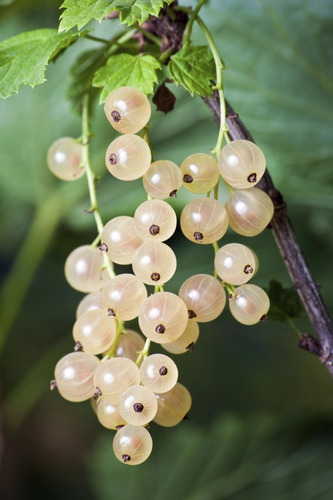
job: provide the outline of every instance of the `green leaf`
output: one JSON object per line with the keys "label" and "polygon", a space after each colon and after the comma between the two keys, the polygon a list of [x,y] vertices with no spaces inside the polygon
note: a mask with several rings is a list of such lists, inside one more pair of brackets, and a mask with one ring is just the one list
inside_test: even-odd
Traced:
{"label": "green leaf", "polygon": [[59,35],[56,29],[40,29],[19,34],[0,43],[0,96],[7,99],[12,93],[17,93],[21,86],[28,84],[32,87],[45,81],[45,72],[48,62],[55,58],[58,54],[84,34],[73,33],[63,34]]}
{"label": "green leaf", "polygon": [[93,82],[93,86],[98,87],[103,87],[100,99],[100,103],[104,102],[110,92],[119,87],[124,86],[131,86],[136,88],[147,94],[152,93],[154,85],[158,80],[156,72],[161,68],[159,61],[151,55],[141,55],[119,54],[111,56],[108,60],[106,65],[96,72]]}
{"label": "green leaf", "polygon": [[193,46],[190,41],[184,45],[181,51],[172,56],[168,66],[171,76],[177,85],[181,85],[193,96],[194,93],[198,93],[199,95],[204,97],[211,96],[212,90],[211,80],[215,79],[215,66],[212,54],[211,53],[207,46]]}
{"label": "green leaf", "polygon": [[271,280],[268,291],[266,289],[270,299],[270,308],[268,314],[269,318],[275,321],[287,321],[291,319],[297,319],[306,318],[307,316],[297,292],[294,287],[285,288],[276,280]]}
{"label": "green leaf", "polygon": [[65,0],[61,7],[65,9],[60,17],[61,21],[59,27],[60,32],[68,30],[76,26],[79,30],[84,26],[94,19],[100,22],[105,17],[113,11],[118,11],[120,15],[120,21],[130,26],[136,23],[142,24],[151,15],[157,16],[164,4],[170,5],[173,0],[83,0],[79,1],[75,0]]}
{"label": "green leaf", "polygon": [[85,51],[79,55],[70,69],[71,78],[71,82],[67,92],[67,94],[72,103],[74,111],[79,111],[79,105],[84,93],[89,92],[90,94],[90,106],[97,93],[97,89],[92,88],[92,81],[97,70],[106,64],[107,56],[104,47],[99,50],[93,50],[95,49]]}

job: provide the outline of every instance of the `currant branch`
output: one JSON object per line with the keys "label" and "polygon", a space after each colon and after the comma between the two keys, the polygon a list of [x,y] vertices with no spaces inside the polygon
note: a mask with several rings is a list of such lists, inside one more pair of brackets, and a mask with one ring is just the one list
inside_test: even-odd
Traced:
{"label": "currant branch", "polygon": [[[300,347],[316,354],[321,362],[325,365],[333,378],[333,323],[321,296],[317,284],[312,276],[291,224],[284,199],[280,191],[276,188],[267,168],[258,186],[270,196],[273,201],[275,209],[274,216],[270,224],[270,228],[293,283],[297,291],[320,342],[320,349],[318,349],[318,341],[312,338],[312,342],[308,342],[309,335],[305,334],[307,341],[302,336],[300,340]],[[226,101],[228,134],[231,140],[244,139],[254,142],[254,139],[230,104]],[[220,125],[220,108],[219,97],[216,92],[212,98],[204,98],[205,102],[211,111],[216,122]],[[316,349],[312,349],[312,344],[316,344]]]}

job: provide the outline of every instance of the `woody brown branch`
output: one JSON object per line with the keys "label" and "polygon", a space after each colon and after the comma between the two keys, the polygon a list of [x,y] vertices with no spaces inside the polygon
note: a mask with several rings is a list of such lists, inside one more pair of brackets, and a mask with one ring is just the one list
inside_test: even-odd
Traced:
{"label": "woody brown branch", "polygon": [[[315,353],[333,377],[333,327],[332,320],[327,310],[315,281],[312,276],[308,265],[302,252],[291,224],[283,197],[280,191],[276,189],[267,168],[265,174],[257,186],[268,194],[272,199],[275,209],[273,218],[270,224],[270,228],[280,253],[284,261],[292,281],[298,293],[318,338],[320,345],[316,351],[307,348],[308,343],[301,343],[301,346],[310,352]],[[253,138],[232,106],[226,101],[228,135],[231,140],[244,139],[254,142]],[[211,98],[204,98],[205,102],[211,111],[216,122],[220,124],[220,112],[219,99],[217,93]]]}

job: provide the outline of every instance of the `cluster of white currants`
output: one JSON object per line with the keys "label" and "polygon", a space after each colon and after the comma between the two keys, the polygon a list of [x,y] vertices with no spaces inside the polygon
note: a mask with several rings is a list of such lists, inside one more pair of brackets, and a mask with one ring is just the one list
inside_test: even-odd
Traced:
{"label": "cluster of white currants", "polygon": [[[134,134],[147,125],[152,111],[147,97],[137,89],[123,86],[110,94],[105,105],[105,113],[112,126],[122,134],[109,145],[105,158],[107,169],[117,178],[127,181],[142,177],[148,200],[139,205],[133,217],[121,216],[111,219],[102,229],[100,248],[84,245],[74,250],[66,260],[65,273],[67,281],[73,288],[87,294],[79,304],[73,331],[76,351],[63,357],[56,366],[54,383],[63,397],[71,401],[81,401],[92,398],[99,422],[107,428],[117,430],[113,443],[115,455],[122,462],[133,465],[143,462],[151,453],[152,441],[146,426],[151,420],[162,426],[175,426],[185,417],[191,406],[191,396],[185,387],[178,382],[178,370],[173,360],[165,354],[148,355],[150,341],[158,343],[169,353],[180,354],[192,349],[199,336],[199,323],[211,321],[219,316],[225,307],[227,288],[231,313],[239,322],[250,325],[259,322],[269,311],[268,295],[259,286],[246,284],[259,267],[257,257],[251,249],[242,244],[228,244],[218,249],[217,244],[229,226],[238,233],[248,237],[259,234],[268,224],[273,214],[273,204],[267,194],[254,187],[265,171],[265,158],[260,149],[249,141],[234,141],[223,148],[218,162],[211,156],[200,152],[185,159],[180,167],[168,160],[151,162],[151,153],[147,141]],[[182,185],[195,194],[206,194],[216,188],[221,176],[233,191],[225,206],[215,198],[197,196],[184,207],[180,219],[181,230],[188,239],[198,244],[215,244],[215,275],[197,274],[186,280],[177,294],[165,291],[164,286],[175,274],[177,262],[174,252],[165,242],[176,230],[177,218],[173,208],[165,200],[176,195]],[[63,179],[70,180],[82,174],[81,159],[75,148],[82,147],[73,140],[64,137],[52,145],[48,154],[48,163],[51,170]],[[132,264],[133,272],[111,277],[104,260],[121,265]],[[142,335],[126,328],[123,323],[136,318]],[[154,293],[148,296],[145,284],[154,286]]]}

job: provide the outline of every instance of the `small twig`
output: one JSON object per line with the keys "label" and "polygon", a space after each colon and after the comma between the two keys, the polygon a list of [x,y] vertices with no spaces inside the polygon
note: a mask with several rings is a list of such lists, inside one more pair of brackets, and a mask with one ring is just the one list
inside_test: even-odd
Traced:
{"label": "small twig", "polygon": [[[257,187],[268,193],[274,203],[275,211],[274,216],[270,224],[270,228],[293,283],[307,312],[309,319],[317,335],[320,347],[316,353],[333,378],[333,327],[332,320],[321,297],[317,284],[313,278],[300,247],[290,221],[282,194],[277,190],[267,169],[265,173]],[[231,140],[246,139],[254,142],[253,138],[239,117],[228,102],[226,101],[228,134]],[[220,124],[220,106],[218,97],[216,93],[212,98],[203,99],[212,113],[216,122]]]}

